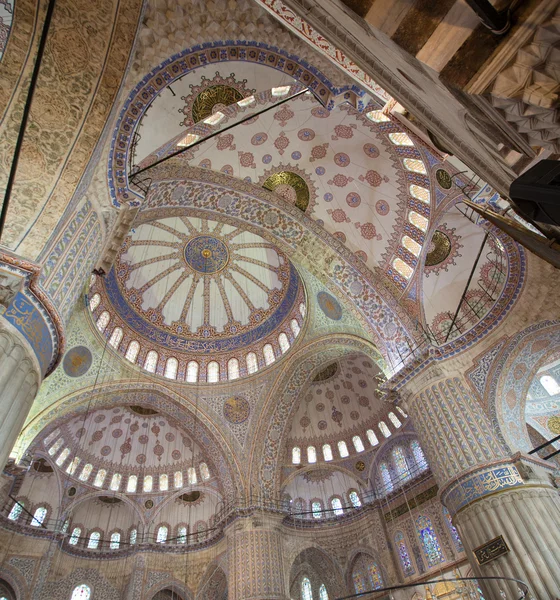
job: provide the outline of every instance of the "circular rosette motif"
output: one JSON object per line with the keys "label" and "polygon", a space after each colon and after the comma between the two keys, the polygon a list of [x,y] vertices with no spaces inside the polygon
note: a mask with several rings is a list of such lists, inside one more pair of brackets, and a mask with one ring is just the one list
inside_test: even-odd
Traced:
{"label": "circular rosette motif", "polygon": [[250,407],[248,402],[245,398],[239,397],[232,397],[227,399],[223,408],[224,417],[232,424],[240,424],[247,420],[250,412]]}
{"label": "circular rosette motif", "polygon": [[188,242],[185,248],[185,259],[188,265],[194,270],[200,273],[206,274],[215,273],[221,270],[227,265],[229,258],[229,253],[225,244],[220,240],[211,236],[203,235],[194,238]]}

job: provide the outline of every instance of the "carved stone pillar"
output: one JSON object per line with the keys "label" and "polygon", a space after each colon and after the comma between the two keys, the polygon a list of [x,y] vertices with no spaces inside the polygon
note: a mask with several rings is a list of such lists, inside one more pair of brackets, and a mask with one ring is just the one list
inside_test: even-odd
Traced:
{"label": "carved stone pillar", "polygon": [[264,513],[255,513],[249,517],[241,518],[234,521],[226,531],[228,546],[229,575],[228,580],[228,600],[287,600],[289,596],[286,587],[285,567],[283,557],[281,533],[279,529],[281,517]]}
{"label": "carved stone pillar", "polygon": [[[550,467],[538,459],[508,455],[479,403],[470,391],[468,385],[459,374],[445,374],[438,367],[432,367],[408,383],[403,403],[412,420],[439,486],[442,503],[447,507],[460,534],[468,557],[477,576],[491,576],[514,577],[527,583],[534,598],[560,598],[560,505],[558,493],[550,484]],[[480,565],[473,551],[501,535],[510,551],[486,564]],[[500,589],[509,597],[516,592],[516,585],[491,584],[483,586],[486,599],[501,600]]]}
{"label": "carved stone pillar", "polygon": [[0,469],[4,467],[11,451],[23,426],[37,392],[41,379],[41,371],[35,354],[23,336],[0,315]]}

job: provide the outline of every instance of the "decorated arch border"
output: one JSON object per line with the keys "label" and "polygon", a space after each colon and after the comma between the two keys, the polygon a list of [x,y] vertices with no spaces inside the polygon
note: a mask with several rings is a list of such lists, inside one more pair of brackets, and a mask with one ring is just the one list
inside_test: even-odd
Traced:
{"label": "decorated arch border", "polygon": [[212,420],[197,405],[196,420],[192,411],[192,403],[169,389],[157,383],[133,383],[121,382],[80,391],[72,396],[61,399],[40,415],[25,429],[19,443],[21,455],[32,448],[36,438],[52,431],[68,419],[92,410],[131,404],[158,408],[163,413],[181,423],[185,430],[200,447],[207,459],[212,461],[212,472],[216,474],[223,488],[224,495],[229,501],[241,496],[245,487],[240,467],[232,449]]}

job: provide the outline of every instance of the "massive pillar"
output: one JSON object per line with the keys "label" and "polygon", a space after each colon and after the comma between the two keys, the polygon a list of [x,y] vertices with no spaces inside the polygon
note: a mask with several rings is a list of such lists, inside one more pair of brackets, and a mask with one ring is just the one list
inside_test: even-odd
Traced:
{"label": "massive pillar", "polygon": [[279,530],[282,517],[277,515],[260,512],[255,512],[250,516],[236,519],[227,529],[229,572],[228,581],[228,600],[288,600],[288,593],[286,583],[281,534]]}
{"label": "massive pillar", "polygon": [[[402,396],[438,483],[442,502],[448,509],[459,532],[476,576],[498,576],[519,578],[527,583],[534,598],[560,598],[560,496],[549,480],[550,467],[543,461],[522,455],[509,456],[483,410],[460,374],[444,374],[440,368],[432,366],[407,384],[407,391]],[[516,597],[517,585],[483,584],[486,599],[502,600],[501,589],[510,597]],[[474,551],[501,536],[505,544],[499,540],[482,557]],[[501,546],[505,554],[492,558]]]}
{"label": "massive pillar", "polygon": [[19,434],[36,395],[41,379],[41,372],[39,363],[33,350],[23,335],[0,315],[0,471],[4,466]]}

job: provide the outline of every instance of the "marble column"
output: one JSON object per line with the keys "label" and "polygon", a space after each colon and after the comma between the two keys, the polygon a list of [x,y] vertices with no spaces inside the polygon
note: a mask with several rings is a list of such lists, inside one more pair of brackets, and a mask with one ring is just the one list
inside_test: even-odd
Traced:
{"label": "marble column", "polygon": [[228,600],[289,600],[288,591],[286,587],[285,568],[282,547],[282,539],[280,528],[282,516],[260,512],[256,512],[249,516],[236,519],[226,530],[226,535],[228,543]]}
{"label": "marble column", "polygon": [[[478,576],[497,576],[517,578],[527,583],[533,598],[560,598],[560,501],[557,490],[552,487],[549,475],[551,467],[539,459],[521,455],[509,456],[479,403],[460,373],[444,373],[441,368],[432,366],[409,382],[401,394],[402,403],[411,418],[440,489],[440,499],[448,509],[459,532],[474,573]],[[508,549],[507,553],[481,566],[473,551],[501,535]],[[486,600],[502,600],[501,589],[511,598],[517,598],[517,585],[483,584]]]}
{"label": "marble column", "polygon": [[39,387],[41,379],[41,373],[39,365],[33,351],[23,336],[12,326],[0,316],[0,469],[4,467],[11,451],[23,426]]}

